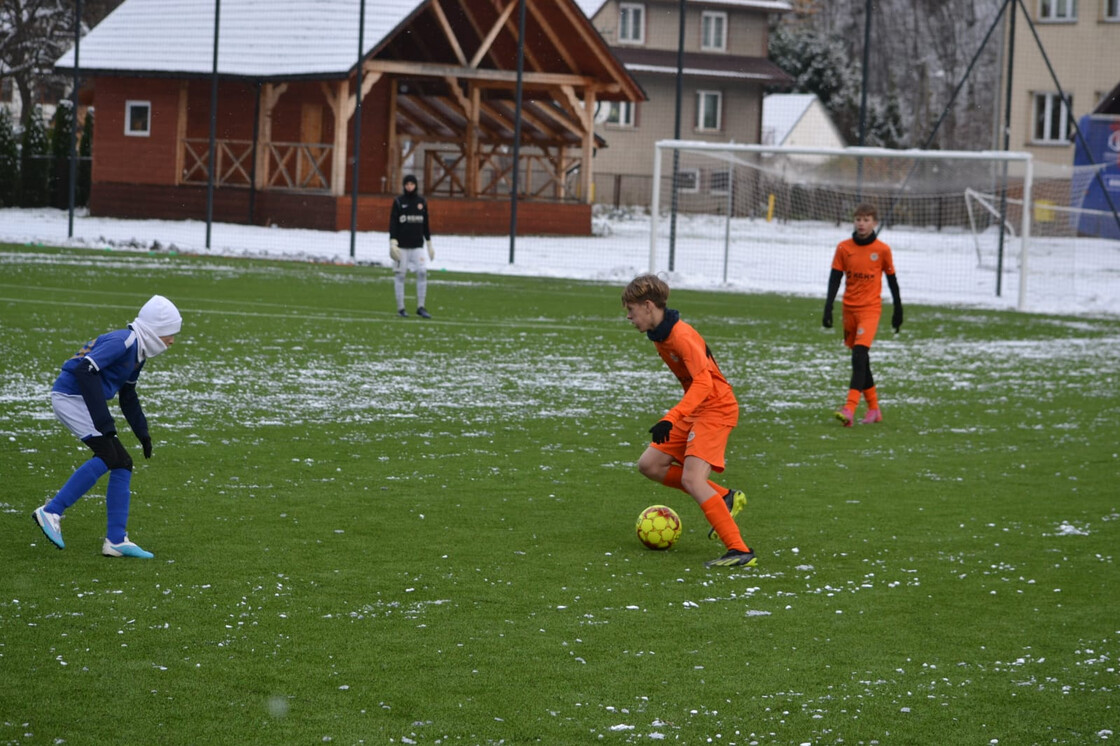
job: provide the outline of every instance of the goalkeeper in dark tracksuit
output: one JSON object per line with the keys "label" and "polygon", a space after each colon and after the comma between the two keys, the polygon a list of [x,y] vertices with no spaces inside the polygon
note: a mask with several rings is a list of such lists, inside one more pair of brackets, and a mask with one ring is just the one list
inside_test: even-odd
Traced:
{"label": "goalkeeper in dark tracksuit", "polygon": [[416,176],[409,174],[403,178],[403,193],[394,200],[389,223],[390,255],[394,263],[394,285],[398,314],[402,317],[408,316],[405,306],[405,282],[407,273],[410,269],[416,273],[417,315],[423,318],[432,318],[425,307],[427,283],[427,270],[426,261],[434,260],[428,216],[427,202],[418,192]]}

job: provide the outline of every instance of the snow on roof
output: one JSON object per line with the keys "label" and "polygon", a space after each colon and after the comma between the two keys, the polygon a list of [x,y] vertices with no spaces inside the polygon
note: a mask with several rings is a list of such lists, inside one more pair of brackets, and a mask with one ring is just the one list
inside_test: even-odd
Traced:
{"label": "snow on roof", "polygon": [[[223,0],[220,9],[218,68],[220,74],[261,78],[309,75],[345,74],[357,65],[360,0]],[[78,59],[82,69],[93,71],[206,74],[213,72],[214,0],[127,0],[81,40]],[[422,0],[366,0],[364,53],[368,53],[422,5]],[[74,49],[70,50],[56,62],[56,69],[74,69]]]}
{"label": "snow on roof", "polygon": [[[704,0],[704,5],[709,5],[780,12],[792,11],[792,3],[788,0]],[[574,0],[588,18],[593,18],[605,4],[606,0]]]}
{"label": "snow on roof", "polygon": [[787,94],[769,94],[763,97],[762,130],[765,144],[782,145],[786,139],[816,99],[816,95],[811,93],[791,93]]}

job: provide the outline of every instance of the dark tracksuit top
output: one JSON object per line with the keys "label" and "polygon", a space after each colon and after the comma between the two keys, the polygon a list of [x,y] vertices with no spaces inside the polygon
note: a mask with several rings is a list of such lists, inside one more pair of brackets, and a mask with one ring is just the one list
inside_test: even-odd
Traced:
{"label": "dark tracksuit top", "polygon": [[412,194],[404,193],[398,196],[394,201],[390,217],[389,234],[391,239],[397,239],[399,248],[406,249],[423,248],[425,241],[431,238],[429,227],[427,204],[425,199],[414,191]]}

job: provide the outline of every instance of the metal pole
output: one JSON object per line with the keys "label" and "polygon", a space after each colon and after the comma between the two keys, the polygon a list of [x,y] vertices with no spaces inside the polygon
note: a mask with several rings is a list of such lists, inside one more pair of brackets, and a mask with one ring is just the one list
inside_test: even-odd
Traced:
{"label": "metal pole", "polygon": [[[863,147],[866,141],[867,100],[868,94],[869,56],[871,29],[871,20],[872,0],[865,0],[865,21],[862,57],[861,86],[861,95],[859,119],[858,146]],[[857,200],[862,198],[863,157],[858,157],[857,162]]]}
{"label": "metal pole", "polygon": [[729,160],[728,165],[727,194],[727,215],[725,223],[725,240],[724,253],[723,276],[723,283],[726,284],[728,280],[729,250],[731,238],[731,225],[733,209],[733,182],[734,166]]}
{"label": "metal pole", "polygon": [[74,215],[76,196],[77,169],[78,161],[77,146],[79,71],[79,61],[82,11],[82,0],[77,0],[74,21],[75,53],[71,100],[71,125],[69,149],[68,219],[68,237],[73,237]]}
{"label": "metal pole", "polygon": [[513,265],[515,258],[515,248],[517,228],[517,214],[519,183],[519,155],[521,136],[521,122],[523,94],[524,46],[526,12],[526,0],[520,0],[519,5],[517,71],[516,79],[512,185],[511,196],[509,265]]}
{"label": "metal pole", "polygon": [[[685,0],[679,0],[679,20],[677,64],[674,139],[680,141],[681,121],[681,114],[683,102],[683,76],[685,32]],[[671,190],[671,207],[668,268],[672,272],[675,267],[675,245],[678,202],[679,160],[679,149],[674,148]],[[653,186],[654,191],[660,189],[660,184],[655,182]]]}
{"label": "metal pole", "polygon": [[[356,255],[356,243],[361,141],[362,97],[364,50],[364,33],[366,2],[361,0],[360,4],[359,21],[358,48],[356,79],[356,103],[354,115],[354,140],[351,205],[350,236],[350,258],[354,259]],[[346,126],[341,122],[336,122],[336,127]]]}
{"label": "metal pole", "polygon": [[[1010,145],[1010,130],[1012,101],[1015,33],[1016,13],[1017,4],[1013,0],[1009,0],[1010,10],[1008,34],[1007,74],[1003,144],[1003,150],[1008,152]],[[1007,211],[1007,166],[1005,162],[1003,186],[1001,191],[999,217],[999,231],[997,255],[996,296],[1001,298],[1005,235],[1005,226]],[[1027,210],[1028,206],[1024,204],[1022,209]]]}
{"label": "metal pole", "polygon": [[211,232],[213,215],[215,155],[216,143],[216,126],[218,95],[218,60],[220,17],[220,0],[215,0],[214,32],[211,86],[211,97],[208,164],[207,202],[206,211],[206,230],[205,245],[207,249],[211,248]]}
{"label": "metal pole", "polygon": [[662,157],[662,151],[659,143],[655,143],[654,150],[653,175],[653,185],[650,212],[650,237],[649,272],[654,273],[656,268],[657,238],[660,204],[660,191],[659,187],[662,171],[661,161]]}

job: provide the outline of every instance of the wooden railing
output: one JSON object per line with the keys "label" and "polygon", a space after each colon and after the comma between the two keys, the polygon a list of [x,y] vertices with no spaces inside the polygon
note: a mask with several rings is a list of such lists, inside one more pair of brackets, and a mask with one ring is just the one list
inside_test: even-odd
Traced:
{"label": "wooden railing", "polygon": [[[329,192],[333,145],[320,143],[273,143],[266,144],[267,163],[257,165],[257,183],[262,188],[267,189]],[[216,140],[215,145],[215,186],[232,187],[249,187],[253,182],[253,142],[241,140]],[[188,138],[183,140],[184,156],[181,184],[207,184],[209,172],[209,139]]]}

